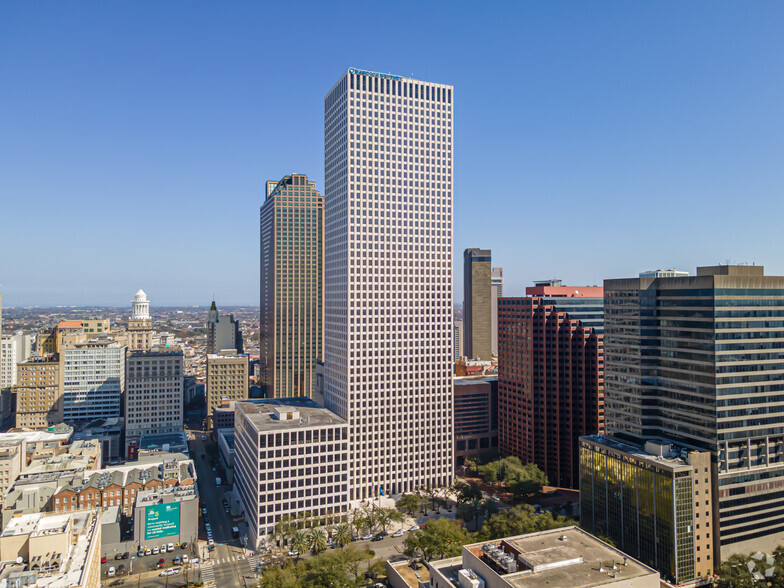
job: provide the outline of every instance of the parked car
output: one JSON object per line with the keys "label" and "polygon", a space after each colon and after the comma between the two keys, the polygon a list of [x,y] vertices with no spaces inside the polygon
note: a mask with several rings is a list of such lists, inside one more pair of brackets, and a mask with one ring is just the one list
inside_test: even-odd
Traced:
{"label": "parked car", "polygon": [[173,543],[169,543],[167,547],[167,551],[170,552],[174,551],[174,545]]}
{"label": "parked car", "polygon": [[116,573],[117,571],[117,575],[121,575],[125,573],[125,566],[122,564],[120,564],[117,568]]}
{"label": "parked car", "polygon": [[383,536],[381,535],[376,535],[370,540],[374,542],[383,540]]}
{"label": "parked car", "polygon": [[[188,543],[187,542],[183,542],[182,544],[181,542],[180,548],[183,550],[187,549],[188,545]],[[186,556],[185,556],[186,558],[188,557]]]}
{"label": "parked car", "polygon": [[201,436],[201,441],[203,442],[207,440],[207,437],[204,435]]}
{"label": "parked car", "polygon": [[299,555],[298,551],[294,550],[290,550],[287,554],[291,557],[295,557]]}
{"label": "parked car", "polygon": [[102,556],[101,559],[101,563],[103,564],[107,562],[107,556]]}
{"label": "parked car", "polygon": [[417,525],[413,525],[409,530],[410,531],[415,531],[420,530],[420,526]]}
{"label": "parked car", "polygon": [[120,586],[124,584],[125,582],[124,580],[120,579],[116,579],[109,585],[113,587],[116,586]]}
{"label": "parked car", "polygon": [[124,552],[122,556],[122,559],[128,559],[130,555],[130,553],[128,552]]}
{"label": "parked car", "polygon": [[119,560],[123,559],[123,554],[121,553],[117,553],[114,557],[115,560]]}
{"label": "parked car", "polygon": [[116,571],[114,567],[109,567],[108,572],[107,570],[107,575],[110,576],[110,577],[115,575],[116,573]]}
{"label": "parked car", "polygon": [[188,563],[189,561],[189,557],[186,553],[185,555],[183,555],[181,559],[182,563]]}
{"label": "parked car", "polygon": [[147,556],[151,555],[152,553],[151,549],[147,548],[146,547],[144,555]]}
{"label": "parked car", "polygon": [[400,537],[404,535],[404,531],[405,530],[401,529],[399,530],[393,534],[393,537]]}
{"label": "parked car", "polygon": [[175,565],[180,565],[181,561],[181,560],[180,556],[175,556],[173,559],[172,563]]}
{"label": "parked car", "polygon": [[373,538],[373,536],[372,534],[368,534],[366,535],[361,537],[362,540],[369,540]]}
{"label": "parked car", "polygon": [[160,549],[159,546],[154,546],[152,550],[152,553],[153,555],[158,554],[160,553]]}

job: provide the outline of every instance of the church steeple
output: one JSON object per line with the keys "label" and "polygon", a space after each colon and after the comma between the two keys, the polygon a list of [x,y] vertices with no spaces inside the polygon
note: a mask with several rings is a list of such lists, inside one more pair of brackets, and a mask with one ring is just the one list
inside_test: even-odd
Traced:
{"label": "church steeple", "polygon": [[208,315],[208,323],[218,323],[219,319],[218,312],[215,301],[213,299]]}

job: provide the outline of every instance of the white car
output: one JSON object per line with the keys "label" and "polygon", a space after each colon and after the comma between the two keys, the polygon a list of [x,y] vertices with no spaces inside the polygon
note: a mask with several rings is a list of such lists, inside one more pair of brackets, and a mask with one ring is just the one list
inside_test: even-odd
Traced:
{"label": "white car", "polygon": [[189,562],[189,558],[187,554],[182,556],[182,561],[183,563],[187,563]]}
{"label": "white car", "polygon": [[155,555],[159,554],[160,550],[159,546],[154,546],[153,551],[152,549],[152,554]]}
{"label": "white car", "polygon": [[295,557],[299,555],[297,550],[292,550],[288,552],[288,555],[291,557]]}
{"label": "white car", "polygon": [[393,534],[393,537],[400,537],[404,535],[404,531],[405,530],[401,529],[399,530]]}
{"label": "white car", "polygon": [[114,576],[116,572],[115,568],[113,567],[109,567],[107,574],[109,576]]}
{"label": "white car", "polygon": [[413,525],[409,530],[410,531],[415,531],[420,530],[420,526],[417,525]]}
{"label": "white car", "polygon": [[373,536],[372,534],[368,534],[360,538],[363,540],[369,540],[373,538]]}
{"label": "white car", "polygon": [[167,547],[167,551],[170,552],[174,551],[174,545],[173,543],[169,543]]}

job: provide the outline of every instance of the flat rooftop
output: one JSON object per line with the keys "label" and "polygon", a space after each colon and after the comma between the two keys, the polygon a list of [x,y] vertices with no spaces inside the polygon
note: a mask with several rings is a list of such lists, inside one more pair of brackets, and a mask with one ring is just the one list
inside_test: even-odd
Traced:
{"label": "flat rooftop", "polygon": [[[319,427],[326,425],[340,425],[348,423],[334,413],[307,397],[294,397],[290,398],[273,398],[237,401],[235,407],[246,415],[258,431],[279,431],[301,428]],[[288,408],[299,413],[299,418],[291,420],[278,420],[274,418],[275,410],[284,410]]]}
{"label": "flat rooftop", "polygon": [[[518,572],[496,575],[511,588],[585,588],[644,578],[649,581],[655,576],[657,587],[659,575],[656,571],[635,560],[577,527],[569,527],[492,541],[492,545],[501,546],[507,554],[517,552]],[[482,547],[486,542],[465,546],[463,563],[466,564],[465,549],[480,558],[483,554]],[[475,572],[481,576],[484,571],[476,568]]]}
{"label": "flat rooftop", "polygon": [[168,445],[170,450],[174,451],[176,449],[180,452],[187,453],[188,448],[187,441],[187,435],[183,432],[177,432],[175,433],[166,433],[142,435],[140,438],[139,449],[160,449],[164,445]]}
{"label": "flat rooftop", "polygon": [[[665,457],[652,454],[646,451],[640,446],[613,438],[601,437],[597,435],[592,435],[581,438],[596,444],[611,449],[629,454],[639,460],[649,462],[652,464],[666,467],[674,470],[689,469],[691,466],[683,459],[676,457]],[[667,444],[674,445],[679,449],[689,449],[673,442],[659,439],[650,440],[660,444]]]}

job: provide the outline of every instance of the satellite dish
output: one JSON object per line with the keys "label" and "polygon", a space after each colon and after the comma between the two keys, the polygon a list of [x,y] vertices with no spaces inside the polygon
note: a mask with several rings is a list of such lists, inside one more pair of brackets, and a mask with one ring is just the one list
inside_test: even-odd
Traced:
{"label": "satellite dish", "polygon": [[22,564],[23,562],[23,558],[21,557],[17,557],[16,559],[16,563],[18,564]]}

